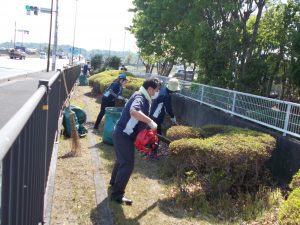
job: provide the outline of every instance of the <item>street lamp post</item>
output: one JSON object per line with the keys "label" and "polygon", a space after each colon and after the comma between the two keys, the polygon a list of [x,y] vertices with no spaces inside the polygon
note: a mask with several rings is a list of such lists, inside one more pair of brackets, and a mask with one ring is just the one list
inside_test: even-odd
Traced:
{"label": "street lamp post", "polygon": [[73,65],[74,50],[75,37],[76,27],[77,13],[77,1],[79,0],[76,0],[75,16],[74,31],[73,35],[73,39],[72,54],[72,58],[71,65]]}

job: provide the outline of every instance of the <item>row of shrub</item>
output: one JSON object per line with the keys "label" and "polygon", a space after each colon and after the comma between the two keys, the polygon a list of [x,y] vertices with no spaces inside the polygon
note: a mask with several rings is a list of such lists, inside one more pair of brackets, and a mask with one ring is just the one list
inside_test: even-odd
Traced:
{"label": "row of shrub", "polygon": [[293,177],[293,178],[289,186],[292,190],[287,200],[280,206],[279,213],[279,224],[291,225],[296,224],[300,224],[300,169]]}
{"label": "row of shrub", "polygon": [[[188,189],[193,189],[193,200],[197,196],[202,196],[203,192],[209,198],[219,196],[222,198],[228,194],[234,194],[232,190],[236,190],[238,195],[241,196],[240,191],[260,190],[268,180],[268,176],[264,167],[265,162],[271,157],[271,154],[275,147],[276,142],[274,138],[267,134],[255,131],[230,126],[214,125],[207,125],[200,128],[195,128],[187,126],[174,126],[167,130],[167,137],[172,141],[169,148],[177,168],[177,177],[182,178],[178,183],[182,192]],[[294,176],[289,186],[292,190],[287,199],[280,206],[278,216],[278,220],[279,224],[289,225],[300,224],[300,169]],[[198,190],[198,194],[194,193]]]}
{"label": "row of shrub", "polygon": [[[123,73],[125,73],[118,70],[108,70],[94,75],[89,78],[89,85],[93,87],[94,92],[102,94],[105,90],[114,80],[118,78],[119,74]],[[128,81],[123,90],[123,97],[128,98],[136,91],[142,86],[143,80],[142,78],[136,78],[130,73],[125,71],[127,78]]]}
{"label": "row of shrub", "polygon": [[271,157],[271,153],[275,148],[276,140],[269,135],[264,133],[231,126],[208,125],[201,128],[195,128],[184,126],[174,126],[167,130],[167,137],[172,140],[169,149],[175,160],[179,173],[183,173],[190,170],[196,172],[198,178],[201,182],[202,187],[208,196],[217,196],[223,193],[228,193],[234,189],[244,189],[248,190],[252,188],[256,188],[266,179],[264,167],[265,162]]}

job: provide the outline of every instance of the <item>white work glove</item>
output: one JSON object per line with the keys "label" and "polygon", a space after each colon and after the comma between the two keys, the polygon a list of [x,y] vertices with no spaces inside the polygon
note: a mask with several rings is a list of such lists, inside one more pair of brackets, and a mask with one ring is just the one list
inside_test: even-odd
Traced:
{"label": "white work glove", "polygon": [[117,98],[121,100],[125,100],[125,98],[124,97],[119,95]]}
{"label": "white work glove", "polygon": [[152,119],[148,124],[148,127],[149,125],[150,129],[155,130],[157,130],[157,126],[158,126]]}
{"label": "white work glove", "polygon": [[175,115],[172,119],[171,117],[171,121],[175,124],[177,124],[176,118]]}

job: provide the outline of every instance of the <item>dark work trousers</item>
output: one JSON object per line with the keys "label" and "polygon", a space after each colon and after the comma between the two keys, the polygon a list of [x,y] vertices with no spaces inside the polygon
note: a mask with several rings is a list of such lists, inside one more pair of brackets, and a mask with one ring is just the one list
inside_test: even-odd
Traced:
{"label": "dark work trousers", "polygon": [[[161,120],[159,121],[155,118],[153,118],[153,120],[156,124],[157,122],[157,134],[158,134],[162,135],[162,131],[161,124],[162,124]],[[157,149],[151,151],[148,155],[148,158],[157,158],[158,150],[158,148],[155,148]],[[158,144],[159,146],[159,142],[158,140]]]}
{"label": "dark work trousers", "polygon": [[94,128],[98,129],[102,119],[105,114],[105,108],[108,107],[113,107],[115,106],[115,102],[107,102],[102,100],[100,111],[97,117],[96,121],[94,125]]}
{"label": "dark work trousers", "polygon": [[153,121],[158,125],[157,128],[157,133],[161,135],[162,135],[162,133],[161,126],[162,122],[157,120],[156,118],[153,118]]}
{"label": "dark work trousers", "polygon": [[123,133],[123,132],[117,129],[116,128],[113,134],[113,140],[116,157],[115,165],[114,166],[111,177],[110,184],[114,186],[112,186],[112,191],[111,198],[114,199],[121,199],[124,195],[126,186],[132,173],[134,166],[134,143],[132,139],[128,136],[124,134]]}

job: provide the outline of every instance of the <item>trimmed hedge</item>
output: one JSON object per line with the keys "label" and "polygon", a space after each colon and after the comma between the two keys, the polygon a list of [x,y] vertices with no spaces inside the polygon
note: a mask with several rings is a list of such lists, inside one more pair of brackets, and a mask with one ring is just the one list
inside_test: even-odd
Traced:
{"label": "trimmed hedge", "polygon": [[[119,74],[123,73],[125,73],[118,70],[108,70],[94,75],[89,78],[89,82],[90,86],[94,86],[93,87],[94,92],[97,92],[102,94],[107,87],[116,79],[118,78]],[[141,78],[137,78],[133,77],[131,73],[125,71],[128,81],[123,90],[123,95],[125,98],[129,98],[135,91],[139,90],[143,83],[143,79]]]}
{"label": "trimmed hedge", "polygon": [[263,172],[264,163],[271,157],[271,153],[275,148],[276,140],[268,134],[241,128],[236,128],[224,134],[218,134],[206,139],[182,139],[171,142],[169,149],[171,153],[175,156],[179,167],[187,167],[197,172],[201,176],[204,188],[207,194],[217,194],[223,192],[228,192],[233,187],[243,187],[250,188],[259,185],[260,181],[264,179]]}
{"label": "trimmed hedge", "polygon": [[292,189],[299,188],[300,186],[300,169],[293,177],[293,178],[290,184],[289,185],[290,188]]}
{"label": "trimmed hedge", "polygon": [[300,186],[292,191],[288,198],[281,206],[279,210],[279,224],[286,225],[293,225],[300,224]]}
{"label": "trimmed hedge", "polygon": [[205,138],[213,136],[217,134],[226,133],[227,133],[233,130],[241,129],[242,128],[233,127],[235,126],[222,125],[208,124],[210,125],[206,125],[202,127],[203,133]]}
{"label": "trimmed hedge", "polygon": [[186,126],[178,125],[180,126],[172,126],[172,127],[168,129],[166,134],[167,138],[171,140],[171,141],[178,140],[184,138],[202,138],[204,137],[203,132],[201,128],[197,128]]}

